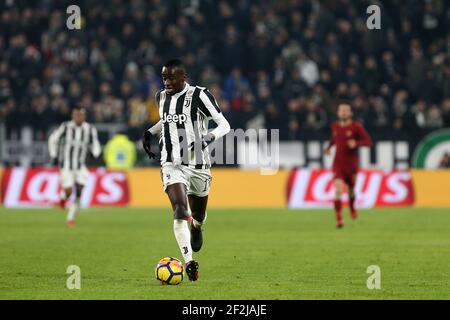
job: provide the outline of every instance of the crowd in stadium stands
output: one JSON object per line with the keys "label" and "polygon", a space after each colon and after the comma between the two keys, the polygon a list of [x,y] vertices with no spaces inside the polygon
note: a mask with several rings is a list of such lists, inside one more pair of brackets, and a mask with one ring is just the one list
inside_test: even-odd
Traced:
{"label": "crowd in stadium stands", "polygon": [[324,130],[333,119],[336,105],[339,101],[349,101],[353,105],[356,118],[364,122],[369,130],[382,129],[411,132],[426,128],[450,127],[450,3],[444,0],[419,1],[385,0],[381,6],[381,30],[369,30],[366,25],[368,5],[375,1],[328,0],[252,1],[179,0],[79,1],[82,15],[82,30],[69,30],[66,26],[66,9],[73,1],[61,0],[31,1],[10,0],[0,3],[0,118],[12,136],[21,126],[32,125],[37,138],[45,138],[48,128],[68,118],[71,109],[78,104],[86,107],[90,121],[97,123],[127,123],[131,137],[137,141],[143,128],[155,123],[160,118],[153,96],[161,88],[160,69],[165,60],[176,57],[183,59],[187,67],[191,83],[208,87],[216,98],[233,128],[280,128],[282,139],[296,139],[305,130]]}

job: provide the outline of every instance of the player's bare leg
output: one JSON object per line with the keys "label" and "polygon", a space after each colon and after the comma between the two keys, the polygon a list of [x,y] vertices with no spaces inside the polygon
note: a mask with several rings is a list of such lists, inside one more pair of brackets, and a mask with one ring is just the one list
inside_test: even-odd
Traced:
{"label": "player's bare leg", "polygon": [[166,192],[171,203],[174,214],[174,221],[173,228],[176,239],[185,262],[186,270],[189,280],[194,281],[198,280],[198,264],[192,257],[191,236],[188,224],[189,217],[190,217],[186,192],[186,186],[180,182],[167,186]]}
{"label": "player's bare leg", "polygon": [[337,228],[341,228],[344,226],[342,216],[342,203],[341,199],[344,183],[342,179],[334,179],[335,193],[336,191],[335,196],[334,205],[336,216],[337,224]]}
{"label": "player's bare leg", "polygon": [[202,226],[205,222],[207,217],[206,208],[207,208],[208,196],[202,197],[197,196],[193,195],[188,196],[189,201],[189,205],[191,210],[192,215],[192,219],[190,219],[191,239],[191,244],[193,252],[198,252],[201,248],[203,243]]}
{"label": "player's bare leg", "polygon": [[351,218],[354,220],[357,218],[358,214],[356,209],[354,205],[355,197],[354,188],[353,184],[351,187],[350,184],[348,188],[349,190],[349,206],[351,214]]}
{"label": "player's bare leg", "polygon": [[75,200],[74,202],[70,204],[68,213],[67,218],[67,225],[70,227],[75,227],[75,217],[77,213],[79,203],[82,192],[84,186],[80,184],[76,184],[76,191]]}
{"label": "player's bare leg", "polygon": [[72,188],[63,188],[61,191],[60,195],[60,199],[59,206],[60,208],[65,209],[67,201],[70,197],[72,192]]}

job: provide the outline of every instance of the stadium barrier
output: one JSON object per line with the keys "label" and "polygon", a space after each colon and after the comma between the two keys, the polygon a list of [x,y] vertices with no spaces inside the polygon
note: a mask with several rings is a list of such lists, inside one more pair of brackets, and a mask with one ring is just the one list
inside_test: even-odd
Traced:
{"label": "stadium barrier", "polygon": [[[209,201],[209,207],[214,208],[331,208],[334,192],[331,171],[324,169],[306,169],[280,170],[276,175],[261,175],[259,171],[249,171],[237,169],[215,168],[213,172],[213,181]],[[357,206],[361,208],[413,206],[418,207],[450,207],[450,170],[395,170],[391,171],[366,169],[359,172],[356,181]],[[124,171],[112,171],[101,168],[90,169],[90,176],[81,199],[82,207],[98,206],[168,207],[167,195],[163,192],[159,168],[143,168]],[[15,167],[0,170],[1,184],[0,190],[2,203],[5,207],[12,208],[50,207],[58,203],[58,196],[60,188],[58,170],[53,168],[31,168]],[[344,202],[348,197],[344,192]]]}
{"label": "stadium barrier", "polygon": [[[275,175],[261,175],[259,171],[250,171],[235,169],[227,169],[217,168],[212,170],[212,181],[211,190],[208,201],[210,207],[235,208],[256,208],[260,207],[269,208],[277,208],[284,207],[286,202],[285,190],[286,180],[288,175],[288,171],[280,171]],[[130,205],[134,207],[166,207],[168,203],[167,195],[163,192],[159,169],[134,169],[129,171],[129,175],[131,194],[131,201]]]}
{"label": "stadium barrier", "polygon": [[412,178],[416,195],[414,207],[433,208],[446,208],[450,207],[450,169],[432,170],[428,170],[412,169]]}

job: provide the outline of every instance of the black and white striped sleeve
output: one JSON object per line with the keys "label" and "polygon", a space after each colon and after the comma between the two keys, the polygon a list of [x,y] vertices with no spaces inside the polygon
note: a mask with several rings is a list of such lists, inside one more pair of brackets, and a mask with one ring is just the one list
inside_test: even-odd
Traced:
{"label": "black and white striped sleeve", "polygon": [[58,149],[58,144],[66,129],[66,123],[62,123],[57,129],[53,131],[48,140],[48,144],[49,154],[52,159],[57,157]]}
{"label": "black and white striped sleeve", "polygon": [[207,89],[203,89],[200,93],[199,97],[202,103],[200,105],[200,110],[208,119],[212,119],[218,126],[210,132],[215,136],[215,140],[227,134],[230,130],[230,126],[228,122],[223,115],[219,107],[215,98]]}

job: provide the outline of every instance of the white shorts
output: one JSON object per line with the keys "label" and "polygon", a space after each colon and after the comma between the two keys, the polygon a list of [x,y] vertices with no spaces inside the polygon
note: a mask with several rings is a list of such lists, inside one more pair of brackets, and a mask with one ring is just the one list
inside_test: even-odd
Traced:
{"label": "white shorts", "polygon": [[212,178],[211,174],[210,169],[194,169],[187,166],[181,165],[176,166],[171,163],[163,163],[161,170],[161,176],[163,183],[163,188],[165,192],[168,186],[177,183],[183,183],[186,187],[188,195],[193,195],[201,197],[205,197],[209,194]]}
{"label": "white shorts", "polygon": [[89,172],[86,168],[82,168],[78,170],[73,170],[61,169],[60,172],[61,185],[64,189],[71,188],[72,188],[75,183],[79,184],[84,186],[87,182],[89,176]]}

